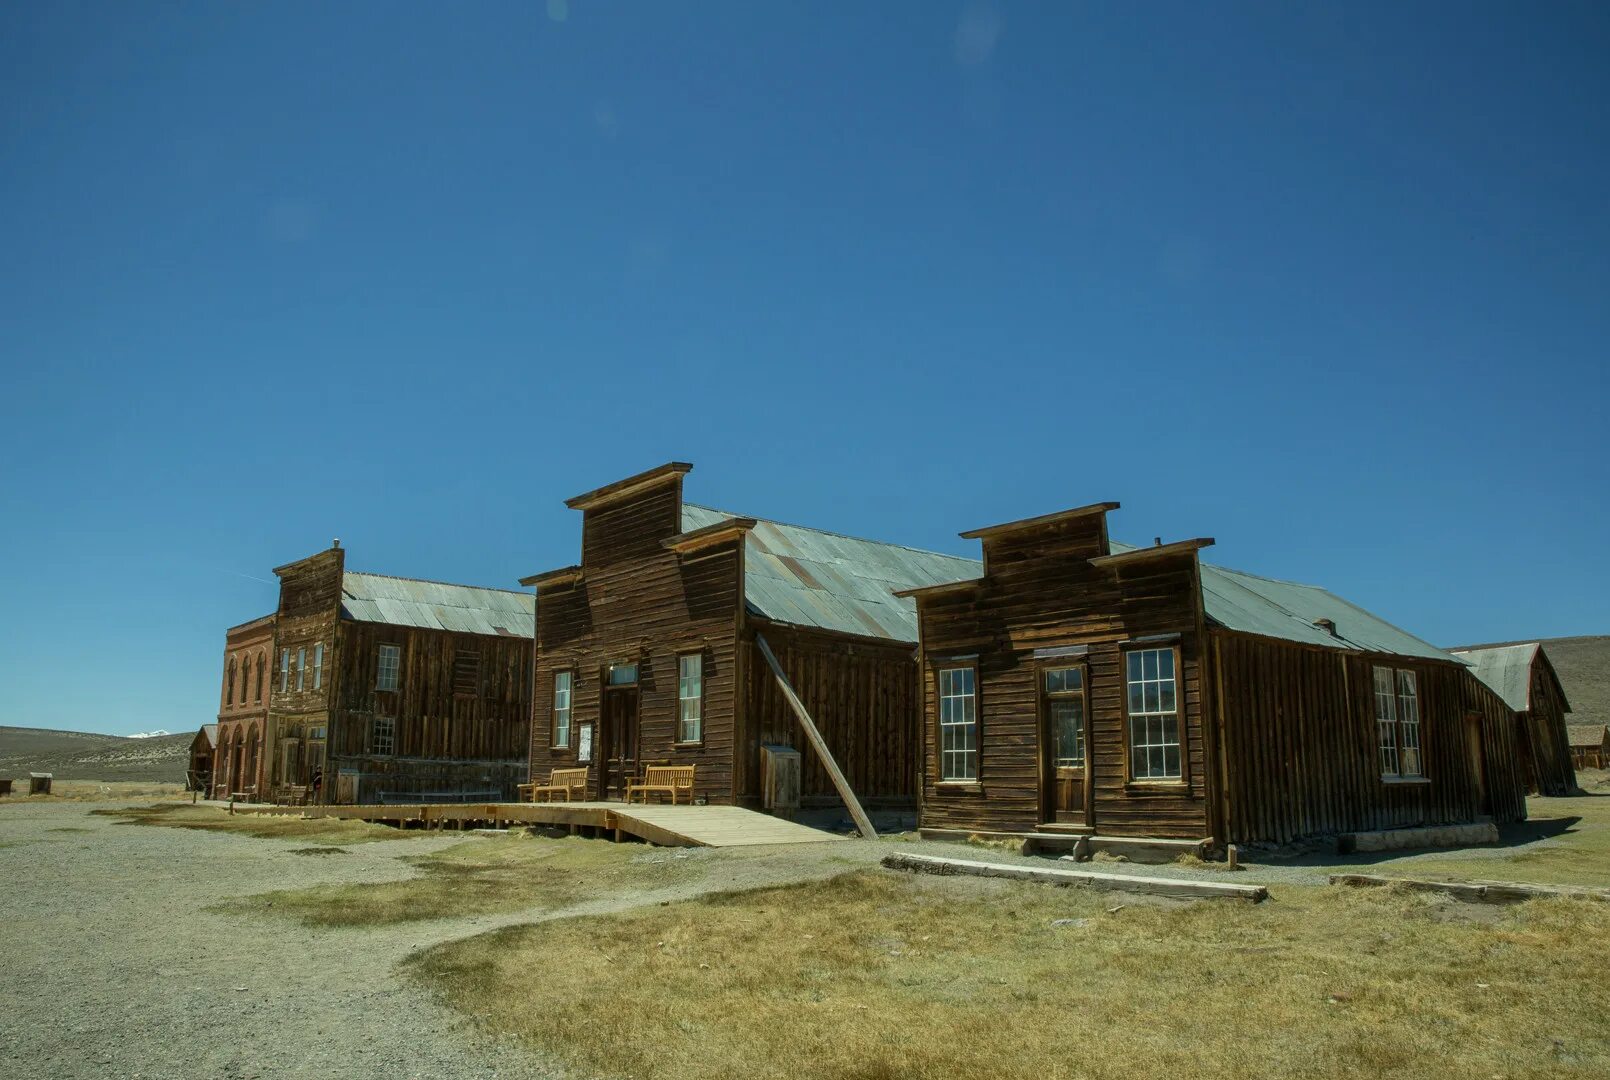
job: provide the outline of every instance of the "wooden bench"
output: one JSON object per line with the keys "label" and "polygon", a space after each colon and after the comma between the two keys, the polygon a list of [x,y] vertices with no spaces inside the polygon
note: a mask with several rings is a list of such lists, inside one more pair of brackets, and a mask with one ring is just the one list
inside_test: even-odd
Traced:
{"label": "wooden bench", "polygon": [[537,795],[542,794],[549,796],[545,801],[554,801],[553,797],[556,793],[562,797],[560,801],[585,800],[588,770],[584,768],[552,769],[548,784],[529,783],[517,785],[519,801],[538,802]]}
{"label": "wooden bench", "polygon": [[274,792],[273,801],[277,804],[298,806],[307,804],[309,791],[308,786],[283,784],[276,787]]}
{"label": "wooden bench", "polygon": [[625,801],[630,803],[634,794],[641,793],[646,805],[648,792],[657,791],[669,794],[673,805],[677,802],[678,792],[685,792],[691,805],[693,794],[694,778],[696,766],[646,765],[643,779],[636,781],[629,781],[626,786]]}

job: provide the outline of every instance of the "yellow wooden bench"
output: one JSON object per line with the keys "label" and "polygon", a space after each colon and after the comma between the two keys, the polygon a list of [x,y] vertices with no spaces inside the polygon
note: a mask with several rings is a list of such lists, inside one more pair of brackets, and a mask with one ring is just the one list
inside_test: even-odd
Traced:
{"label": "yellow wooden bench", "polygon": [[624,798],[630,803],[634,794],[642,793],[645,805],[648,791],[657,791],[669,794],[673,805],[677,802],[678,793],[687,793],[688,803],[692,803],[695,770],[696,766],[646,765],[642,780],[628,781]]}
{"label": "yellow wooden bench", "polygon": [[548,784],[529,783],[517,785],[519,801],[537,802],[538,793],[546,795],[545,801],[554,801],[553,797],[556,793],[561,796],[561,801],[584,800],[589,769],[578,768],[552,769]]}

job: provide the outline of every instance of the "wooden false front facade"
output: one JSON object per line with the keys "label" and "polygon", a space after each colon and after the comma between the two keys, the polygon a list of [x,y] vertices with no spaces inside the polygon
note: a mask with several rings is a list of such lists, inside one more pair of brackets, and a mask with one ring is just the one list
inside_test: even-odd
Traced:
{"label": "wooden false front facade", "polygon": [[[769,614],[766,596],[754,595],[752,560],[781,575],[812,610],[845,610],[787,545],[817,539],[843,556],[842,570],[859,554],[889,547],[684,505],[681,492],[689,464],[672,463],[568,501],[583,514],[581,564],[523,579],[537,593],[535,706],[530,754],[532,778],[541,781],[555,768],[588,767],[588,797],[614,799],[647,765],[695,765],[695,798],[710,803],[762,804],[762,746],[785,745],[802,751],[802,803],[829,802],[838,797],[822,761],[811,751],[772,671],[757,651],[756,634],[763,634],[856,794],[876,805],[912,805],[916,799],[920,773],[914,618],[867,622],[853,633]],[[927,553],[903,553],[902,558],[921,563]]]}
{"label": "wooden false front facade", "polygon": [[435,797],[511,800],[525,778],[531,692],[530,598],[523,594],[350,572],[344,569],[345,552],[338,546],[275,570],[281,583],[270,706],[267,773],[275,796],[331,803],[366,803]]}
{"label": "wooden false front facade", "polygon": [[[1152,838],[1211,839],[1216,843],[1286,843],[1303,837],[1402,826],[1525,817],[1523,789],[1514,754],[1515,714],[1458,662],[1392,628],[1412,656],[1323,642],[1336,625],[1325,617],[1292,632],[1310,643],[1248,633],[1212,617],[1205,600],[1238,587],[1197,558],[1208,539],[1134,550],[1108,543],[1108,503],[970,533],[984,543],[984,573],[977,581],[908,591],[919,603],[925,776],[921,817],[923,828],[999,832],[1069,831]],[[1418,748],[1400,749],[1419,774],[1383,776],[1375,669],[1384,669],[1418,718]],[[1203,570],[1219,575],[1204,595]]]}

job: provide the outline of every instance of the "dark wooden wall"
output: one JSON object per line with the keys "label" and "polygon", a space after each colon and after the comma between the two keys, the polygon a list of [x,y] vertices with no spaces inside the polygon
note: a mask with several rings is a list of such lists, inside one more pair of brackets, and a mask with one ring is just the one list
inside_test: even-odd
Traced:
{"label": "dark wooden wall", "polygon": [[[370,791],[499,790],[507,799],[515,796],[514,786],[525,779],[531,695],[531,642],[525,638],[477,635],[390,625],[343,621],[339,629],[341,667],[329,745],[326,787],[333,791],[334,772],[342,767],[360,769],[366,776],[364,798]],[[398,691],[376,690],[380,644],[402,647]],[[388,756],[371,753],[369,742],[370,724],[375,717],[394,718],[394,749]],[[455,683],[455,663],[461,651],[480,655],[479,673],[473,693]]]}
{"label": "dark wooden wall", "polygon": [[[264,758],[264,782],[301,782],[304,778],[278,775],[283,762],[282,743],[291,739],[306,745],[310,729],[336,726],[330,708],[338,675],[338,627],[345,554],[344,549],[332,548],[275,570],[280,582],[280,602],[276,617],[275,640],[269,663],[271,692],[269,709],[271,736]],[[325,647],[322,687],[313,687],[312,668],[316,646],[322,642]],[[280,690],[280,657],[282,649],[289,649],[292,665],[288,691]],[[299,648],[305,651],[308,668],[301,691],[296,690],[296,660]],[[328,799],[334,796],[334,785],[325,782],[321,797]]]}
{"label": "dark wooden wall", "polygon": [[1525,715],[1532,766],[1532,788],[1549,797],[1571,795],[1577,788],[1573,756],[1570,749],[1566,718],[1566,699],[1546,653],[1540,648],[1531,667],[1530,680],[1529,709]]}
{"label": "dark wooden wall", "polygon": [[[1482,816],[1466,716],[1480,716],[1492,814],[1501,823],[1525,817],[1524,782],[1515,749],[1520,723],[1497,696],[1459,664],[1414,658],[1362,655],[1215,629],[1209,632],[1216,705],[1224,732],[1224,807],[1228,841],[1282,843],[1312,835],[1469,821]],[[1379,663],[1417,673],[1424,782],[1386,782],[1381,777],[1376,739],[1372,668]]]}
{"label": "dark wooden wall", "polygon": [[[859,800],[910,804],[918,793],[921,767],[920,707],[914,646],[805,630],[750,620],[750,629],[762,632]],[[760,797],[760,746],[767,743],[790,744],[802,754],[801,795],[808,800],[837,800],[836,789],[784,699],[772,671],[747,634],[743,647],[748,678],[747,722],[740,736],[736,790],[741,801]]]}
{"label": "dark wooden wall", "polygon": [[[1096,829],[1105,834],[1200,838],[1210,830],[1207,790],[1208,748],[1202,729],[1200,604],[1195,551],[1140,560],[1122,568],[1093,566],[1088,559],[1107,554],[1104,517],[1092,515],[991,540],[985,543],[986,574],[982,584],[968,591],[936,594],[921,599],[924,781],[921,821],[925,827],[1028,832],[1041,823],[1039,668],[1032,655],[1036,648],[1088,645],[1087,733]],[[1180,635],[1184,780],[1177,784],[1128,784],[1122,642],[1159,633]],[[936,675],[945,657],[977,653],[980,765],[977,785],[939,784]]]}
{"label": "dark wooden wall", "polygon": [[[629,497],[583,513],[583,579],[577,583],[538,587],[536,636],[537,668],[530,745],[530,774],[545,779],[552,768],[575,766],[576,728],[599,721],[604,670],[612,661],[639,663],[639,764],[696,764],[696,795],[721,804],[733,801],[734,736],[740,702],[737,640],[742,608],[743,544],[739,538],[684,556],[663,548],[663,541],[681,532],[681,483],[678,476]],[[698,651],[703,656],[703,744],[696,746],[676,746],[678,655]],[[571,748],[560,751],[551,747],[554,673],[573,670]],[[599,795],[599,771],[596,759],[590,770],[590,795]]]}

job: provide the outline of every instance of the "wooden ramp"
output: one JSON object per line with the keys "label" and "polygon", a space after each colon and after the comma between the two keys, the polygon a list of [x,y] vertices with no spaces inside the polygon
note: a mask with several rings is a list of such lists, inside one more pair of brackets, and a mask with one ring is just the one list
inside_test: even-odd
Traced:
{"label": "wooden ramp", "polygon": [[595,802],[347,805],[337,806],[235,806],[235,813],[357,820],[426,828],[466,828],[478,826],[545,825],[592,835],[632,836],[661,846],[722,847],[828,842],[845,838],[762,813],[733,806],[650,805]]}

